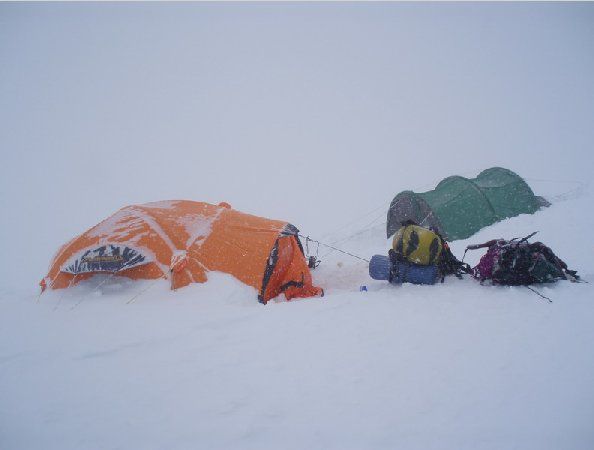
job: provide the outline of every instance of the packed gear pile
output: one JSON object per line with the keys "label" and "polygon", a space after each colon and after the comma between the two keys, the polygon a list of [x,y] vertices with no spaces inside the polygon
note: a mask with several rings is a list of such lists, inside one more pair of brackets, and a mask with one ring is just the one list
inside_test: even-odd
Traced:
{"label": "packed gear pile", "polygon": [[383,255],[375,255],[371,260],[369,270],[370,276],[375,279],[385,280],[395,284],[406,282],[417,284],[433,284],[439,280],[444,281],[445,276],[454,275],[461,278],[463,273],[471,273],[470,267],[457,259],[450,250],[449,246],[442,236],[434,230],[422,227],[411,220],[403,222],[394,236],[392,246],[388,253],[389,264]]}
{"label": "packed gear pile", "polygon": [[565,279],[575,282],[580,280],[577,271],[569,270],[567,264],[557,256],[551,249],[541,242],[529,243],[528,239],[537,233],[533,233],[521,239],[516,238],[508,241],[503,239],[492,240],[482,244],[468,246],[466,251],[483,248],[487,248],[486,254],[482,256],[479,262],[473,269],[473,276],[482,283],[489,282],[496,285],[526,285],[552,282]]}
{"label": "packed gear pile", "polygon": [[[529,243],[528,241],[536,232],[521,239],[515,238],[511,240],[497,239],[481,244],[467,246],[466,251],[487,248],[487,252],[474,268],[456,258],[451,251],[448,244],[438,232],[422,227],[410,220],[402,222],[394,236],[392,247],[388,253],[388,257],[381,255],[373,255],[369,267],[369,273],[372,279],[385,280],[396,285],[405,282],[416,284],[434,284],[440,277],[443,282],[446,275],[454,275],[459,278],[464,274],[470,274],[482,284],[489,282],[495,285],[521,285],[528,286],[534,284],[549,283],[565,279],[575,282],[580,280],[575,270],[570,270],[565,262],[555,255],[551,249],[541,242]],[[539,295],[550,300],[535,291]]]}

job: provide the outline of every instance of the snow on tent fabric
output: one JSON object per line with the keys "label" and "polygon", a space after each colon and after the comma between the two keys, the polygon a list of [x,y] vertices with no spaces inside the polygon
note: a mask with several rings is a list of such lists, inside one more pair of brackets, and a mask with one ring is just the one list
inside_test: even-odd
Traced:
{"label": "snow on tent fabric", "polygon": [[544,198],[535,196],[528,184],[517,174],[507,169],[496,167],[482,171],[474,180],[458,176],[451,176],[441,181],[434,190],[422,193],[404,191],[398,194],[391,203],[387,216],[387,237],[392,236],[400,227],[403,221],[412,220],[422,226],[435,228],[445,239],[450,241],[468,238],[482,228],[503,219],[523,214],[532,214],[542,206],[550,205]]}
{"label": "snow on tent fabric", "polygon": [[191,201],[165,201],[125,207],[63,246],[52,261],[48,274],[40,283],[42,290],[66,288],[98,273],[110,273],[135,279],[170,278],[172,290],[195,282],[200,283],[207,281],[207,271],[217,271],[228,273],[258,290],[258,298],[262,304],[284,292],[287,299],[320,295],[323,290],[314,286],[295,227],[287,222],[258,217],[233,210],[226,202],[216,205]]}

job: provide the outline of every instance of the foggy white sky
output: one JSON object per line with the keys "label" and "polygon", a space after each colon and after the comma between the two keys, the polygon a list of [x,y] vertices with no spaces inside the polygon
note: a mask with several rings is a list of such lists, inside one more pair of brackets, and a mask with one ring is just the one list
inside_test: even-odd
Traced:
{"label": "foggy white sky", "polygon": [[179,198],[229,203],[243,211],[290,221],[307,232],[320,235],[385,202],[402,189],[429,189],[440,179],[453,173],[471,176],[492,165],[506,166],[526,177],[588,181],[594,168],[591,149],[594,138],[594,4],[478,4],[316,3],[214,4],[190,3],[0,4],[0,205],[2,212],[3,273],[20,284],[40,280],[57,246],[127,204]]}

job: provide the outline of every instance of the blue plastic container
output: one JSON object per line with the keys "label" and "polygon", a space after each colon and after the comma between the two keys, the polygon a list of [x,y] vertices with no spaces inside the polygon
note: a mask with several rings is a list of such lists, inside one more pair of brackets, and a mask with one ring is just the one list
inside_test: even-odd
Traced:
{"label": "blue plastic container", "polygon": [[435,284],[439,277],[437,266],[433,265],[426,266],[414,264],[407,262],[398,262],[393,268],[389,257],[382,255],[374,255],[371,259],[369,266],[369,273],[372,279],[389,281],[393,284],[400,284],[406,282],[416,284]]}

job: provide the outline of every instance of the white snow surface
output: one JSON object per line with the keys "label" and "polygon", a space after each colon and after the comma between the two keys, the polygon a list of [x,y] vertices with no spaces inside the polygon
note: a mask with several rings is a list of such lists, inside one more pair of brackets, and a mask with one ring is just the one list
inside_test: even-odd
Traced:
{"label": "white snow surface", "polygon": [[[594,128],[594,4],[291,4],[30,4],[0,3],[0,249],[0,449],[117,449],[556,449],[588,450],[594,448],[594,221],[592,184]],[[451,243],[454,254],[461,258],[467,244],[528,235],[533,231],[589,283],[560,282],[536,288],[554,301],[550,303],[523,287],[488,287],[467,277],[432,286],[394,285],[369,279],[365,262],[320,246],[321,265],[313,272],[314,282],[326,290],[326,297],[258,304],[256,291],[225,274],[210,272],[206,283],[171,291],[166,280],[138,281],[100,275],[69,289],[38,295],[38,283],[59,246],[125,206],[169,199],[228,202],[241,211],[294,223],[303,234],[367,259],[388,249],[384,223],[390,200],[403,189],[426,191],[451,174],[473,177],[492,165],[513,169],[553,204],[533,215],[523,215],[489,226],[467,240]],[[192,227],[194,237],[208,232],[208,223]],[[465,259],[474,265],[483,252],[468,252]]]}
{"label": "white snow surface", "polygon": [[[450,278],[436,286],[393,285],[368,279],[365,264],[336,252],[328,255],[314,274],[316,283],[326,288],[326,297],[285,302],[280,299],[265,306],[256,301],[257,292],[225,274],[209,273],[209,282],[171,292],[166,281],[136,282],[99,276],[72,289],[52,292],[41,297],[3,293],[0,305],[0,384],[0,433],[4,448],[86,449],[103,448],[294,448],[533,449],[589,449],[593,441],[594,314],[592,285],[561,282],[538,289],[553,300],[552,304],[522,287],[485,287],[472,280]],[[566,216],[591,204],[591,194],[557,204],[530,216],[520,216],[487,228],[465,242],[453,242],[454,252],[460,256],[465,245],[492,237],[524,235],[534,230],[589,281],[594,281],[593,246],[576,246],[571,236],[588,236],[592,221],[567,222]],[[381,236],[385,226],[380,223],[342,243],[344,249],[366,256],[386,251],[389,242]],[[480,254],[468,253],[468,261],[476,262]],[[358,292],[364,282],[369,292]]]}

